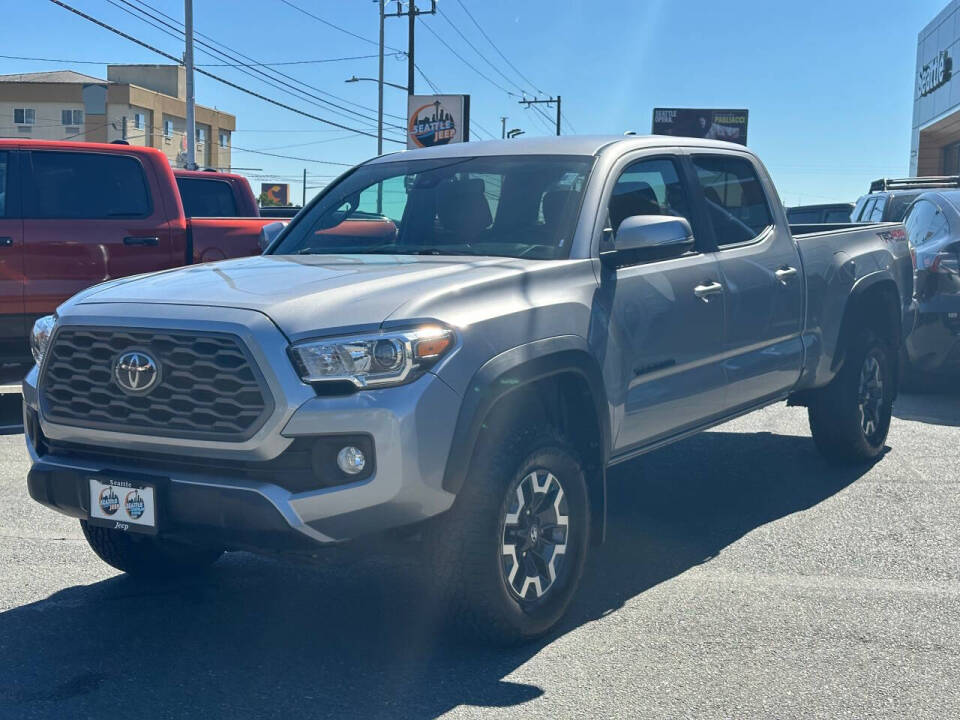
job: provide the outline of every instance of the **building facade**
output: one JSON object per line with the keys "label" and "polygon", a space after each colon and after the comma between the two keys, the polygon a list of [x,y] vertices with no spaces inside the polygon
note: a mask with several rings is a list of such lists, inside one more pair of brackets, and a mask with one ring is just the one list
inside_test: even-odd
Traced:
{"label": "building facade", "polygon": [[955,68],[954,63],[960,61],[960,0],[953,0],[919,33],[914,88],[914,105],[910,165],[911,176],[960,175],[960,64]]}
{"label": "building facade", "polygon": [[[174,167],[183,167],[186,162],[186,76],[184,67],[173,65],[109,65],[106,80],[71,71],[59,71],[0,76],[0,137],[101,142],[124,140],[133,145],[154,147],[162,150]],[[231,168],[231,138],[236,126],[236,116],[196,104],[196,161],[199,166],[227,170]]]}

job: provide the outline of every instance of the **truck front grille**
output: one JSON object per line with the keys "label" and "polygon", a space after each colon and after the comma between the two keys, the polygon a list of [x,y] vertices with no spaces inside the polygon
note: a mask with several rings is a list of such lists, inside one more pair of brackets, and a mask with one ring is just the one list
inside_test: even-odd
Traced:
{"label": "truck front grille", "polygon": [[[228,334],[121,328],[91,328],[66,326],[57,330],[44,365],[39,387],[43,416],[54,423],[121,432],[177,437],[240,442],[256,433],[273,410],[272,398],[261,375],[248,351],[238,338]],[[130,352],[146,354],[153,359],[159,369],[158,379],[148,391],[140,393],[124,390],[118,382],[116,368],[118,361]]]}

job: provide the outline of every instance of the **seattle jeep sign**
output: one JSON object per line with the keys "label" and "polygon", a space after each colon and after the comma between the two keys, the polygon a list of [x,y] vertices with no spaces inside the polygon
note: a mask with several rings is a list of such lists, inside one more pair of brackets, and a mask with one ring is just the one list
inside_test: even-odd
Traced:
{"label": "seattle jeep sign", "polygon": [[918,84],[918,88],[920,96],[924,96],[929,94],[946,83],[951,78],[951,59],[946,51],[940,51],[932,61],[923,66],[919,74]]}

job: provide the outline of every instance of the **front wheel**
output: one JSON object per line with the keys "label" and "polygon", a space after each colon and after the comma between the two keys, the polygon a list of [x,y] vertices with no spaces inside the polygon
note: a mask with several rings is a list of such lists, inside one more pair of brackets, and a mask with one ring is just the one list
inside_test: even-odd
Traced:
{"label": "front wheel", "polygon": [[551,432],[521,432],[490,452],[480,451],[454,507],[431,538],[439,559],[437,568],[453,605],[454,621],[484,639],[507,644],[531,639],[549,631],[563,616],[578,586],[586,559],[590,518],[586,483],[581,463],[573,447]]}
{"label": "front wheel", "polygon": [[896,387],[895,351],[868,329],[857,334],[849,347],[841,370],[831,383],[817,392],[808,409],[811,431],[817,447],[828,460],[843,463],[860,463],[873,461],[882,453],[889,430]]}

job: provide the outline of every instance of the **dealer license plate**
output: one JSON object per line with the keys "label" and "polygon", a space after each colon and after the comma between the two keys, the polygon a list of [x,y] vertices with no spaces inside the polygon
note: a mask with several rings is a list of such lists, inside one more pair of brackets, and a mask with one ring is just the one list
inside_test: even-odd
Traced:
{"label": "dealer license plate", "polygon": [[156,487],[152,485],[138,480],[130,480],[119,478],[89,477],[90,499],[90,523],[113,529],[130,532],[157,533]]}

